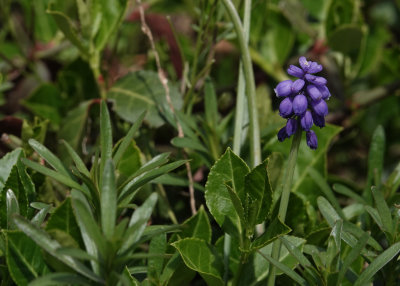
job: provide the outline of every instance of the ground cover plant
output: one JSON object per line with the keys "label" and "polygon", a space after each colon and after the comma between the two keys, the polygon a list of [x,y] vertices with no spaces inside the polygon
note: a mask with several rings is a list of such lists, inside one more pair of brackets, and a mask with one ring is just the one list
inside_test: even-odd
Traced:
{"label": "ground cover plant", "polygon": [[166,1],[112,0],[0,0],[0,269],[1,285],[369,285],[400,285],[400,52],[400,1],[323,0],[172,0]]}

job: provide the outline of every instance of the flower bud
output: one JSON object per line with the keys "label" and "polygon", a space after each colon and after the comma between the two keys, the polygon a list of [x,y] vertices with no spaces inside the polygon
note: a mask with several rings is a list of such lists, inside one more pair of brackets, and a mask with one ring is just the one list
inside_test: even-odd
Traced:
{"label": "flower bud", "polygon": [[278,131],[278,132],[277,136],[279,141],[282,142],[287,138],[289,137],[286,132],[286,126],[282,128]]}
{"label": "flower bud", "polygon": [[306,96],[303,94],[298,94],[298,95],[294,97],[293,104],[293,110],[296,115],[301,115],[307,110],[308,104]]}
{"label": "flower bud", "polygon": [[319,101],[322,97],[322,93],[321,95],[320,89],[317,88],[317,86],[310,84],[307,87],[307,92],[309,96],[310,96],[313,101]]}
{"label": "flower bud", "polygon": [[312,116],[314,124],[319,127],[321,128],[325,127],[325,120],[324,116],[321,116],[317,114],[314,112],[312,112]]}
{"label": "flower bud", "polygon": [[321,71],[322,71],[323,67],[315,62],[311,62],[310,66],[307,72],[310,74],[317,73]]}
{"label": "flower bud", "polygon": [[321,85],[325,85],[327,84],[327,80],[326,79],[322,77],[316,76],[310,74],[306,74],[305,76],[306,80],[313,84],[321,86]]}
{"label": "flower bud", "polygon": [[326,100],[330,98],[331,95],[328,88],[327,89],[326,85],[321,85],[323,86],[317,86],[317,87],[321,93],[322,97],[322,99]]}
{"label": "flower bud", "polygon": [[279,108],[280,116],[286,118],[290,117],[293,113],[293,108],[292,99],[288,97],[286,97],[280,104]]}
{"label": "flower bud", "polygon": [[292,65],[290,65],[290,66],[287,70],[287,72],[288,74],[298,78],[302,78],[304,75],[304,71],[300,68],[296,66]]}
{"label": "flower bud", "polygon": [[297,130],[298,124],[297,120],[293,118],[292,118],[288,119],[288,120],[286,124],[286,132],[289,137],[294,134],[295,134]]}
{"label": "flower bud", "polygon": [[310,69],[310,64],[306,59],[305,57],[300,57],[299,59],[299,63],[304,72],[308,72],[309,67]]}
{"label": "flower bud", "polygon": [[312,107],[315,113],[320,116],[326,116],[328,113],[328,107],[326,103],[322,98],[320,101],[316,102],[311,102]]}
{"label": "flower bud", "polygon": [[300,123],[303,130],[308,131],[310,130],[313,125],[313,118],[311,113],[308,109],[300,118]]}
{"label": "flower bud", "polygon": [[305,85],[305,81],[301,79],[297,79],[293,84],[291,88],[292,89],[292,93],[295,94],[296,94],[301,91],[301,90],[304,86]]}
{"label": "flower bud", "polygon": [[291,80],[287,80],[280,82],[276,87],[274,91],[275,91],[277,97],[285,97],[291,94],[292,93],[292,89],[293,82]]}
{"label": "flower bud", "polygon": [[314,131],[311,130],[306,132],[306,142],[309,147],[314,150],[317,149],[318,145],[318,142],[317,137]]}

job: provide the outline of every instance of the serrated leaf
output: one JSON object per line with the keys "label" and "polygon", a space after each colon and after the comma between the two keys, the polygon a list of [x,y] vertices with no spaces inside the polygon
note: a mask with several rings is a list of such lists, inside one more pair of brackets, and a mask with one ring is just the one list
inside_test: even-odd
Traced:
{"label": "serrated leaf", "polygon": [[245,162],[236,155],[228,148],[224,155],[217,161],[211,169],[207,179],[205,196],[207,205],[214,218],[221,227],[228,233],[234,236],[238,236],[238,232],[240,228],[240,222],[234,206],[225,183],[231,181],[233,191],[237,194],[242,193],[244,188],[244,177],[249,171],[249,169]]}
{"label": "serrated leaf", "polygon": [[31,239],[22,232],[18,231],[5,231],[6,243],[6,258],[8,269],[14,281],[18,285],[27,285],[29,281],[42,275],[50,272],[44,260],[40,249],[32,239]]}
{"label": "serrated leaf", "polygon": [[212,234],[211,226],[209,221],[207,213],[205,211],[203,206],[201,206],[196,214],[185,221],[182,225],[183,228],[181,233],[178,234],[182,238],[192,237],[202,239],[208,243],[210,243]]}
{"label": "serrated leaf", "polygon": [[220,285],[224,285],[220,273],[222,273],[223,267],[222,259],[216,255],[216,251],[209,245],[203,240],[195,238],[186,238],[175,242],[172,244],[179,252],[185,263],[188,267],[196,271],[201,275],[208,285],[213,286]]}
{"label": "serrated leaf", "polygon": [[279,237],[289,233],[291,230],[288,226],[281,222],[277,216],[270,224],[266,226],[266,231],[259,237],[254,240],[251,244],[250,249],[254,250],[257,249],[261,248],[269,244],[273,241]]}

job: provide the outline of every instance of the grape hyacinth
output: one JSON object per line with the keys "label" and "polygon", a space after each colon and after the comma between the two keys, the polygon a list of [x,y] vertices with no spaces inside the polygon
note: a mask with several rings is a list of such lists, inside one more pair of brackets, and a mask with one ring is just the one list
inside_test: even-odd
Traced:
{"label": "grape hyacinth", "polygon": [[315,150],[319,144],[315,132],[310,129],[315,125],[321,128],[325,126],[325,117],[328,113],[328,107],[325,101],[330,98],[331,94],[326,86],[327,82],[325,78],[313,75],[319,72],[323,69],[322,65],[311,61],[307,61],[305,57],[300,57],[299,60],[300,67],[292,65],[287,69],[288,74],[298,78],[296,81],[289,80],[285,80],[281,82],[276,86],[275,91],[277,97],[284,98],[280,104],[279,109],[280,116],[287,119],[286,126],[279,130],[277,136],[279,141],[283,141],[287,138],[296,133],[298,127],[306,132],[306,140],[307,144],[310,148]]}

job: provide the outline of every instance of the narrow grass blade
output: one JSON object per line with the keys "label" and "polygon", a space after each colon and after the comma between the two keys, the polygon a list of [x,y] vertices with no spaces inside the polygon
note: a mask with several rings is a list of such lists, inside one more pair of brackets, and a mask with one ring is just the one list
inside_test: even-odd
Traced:
{"label": "narrow grass blade", "polygon": [[28,143],[40,156],[58,172],[62,174],[67,177],[70,177],[70,174],[66,168],[60,160],[49,150],[43,145],[37,141],[33,139],[29,139]]}
{"label": "narrow grass blade", "polygon": [[141,125],[146,114],[146,111],[140,115],[136,121],[129,130],[127,134],[122,141],[119,146],[113,158],[114,164],[117,166],[124,153],[132,140],[134,136],[134,135]]}
{"label": "narrow grass blade", "polygon": [[364,198],[363,198],[352,190],[346,186],[341,184],[334,184],[333,186],[333,190],[340,194],[341,194],[353,199],[358,202],[365,205],[367,203]]}
{"label": "narrow grass blade", "polygon": [[62,141],[66,148],[69,154],[73,160],[77,169],[82,173],[86,175],[84,176],[90,177],[90,173],[85,164],[80,157],[70,145],[67,141],[64,140]]}
{"label": "narrow grass blade", "polygon": [[75,274],[64,272],[58,272],[56,273],[51,273],[40,277],[32,281],[27,285],[30,286],[43,286],[64,285],[72,285],[70,284],[77,285],[91,285],[88,280],[87,280],[80,276]]}
{"label": "narrow grass blade", "polygon": [[113,235],[116,221],[117,207],[117,194],[115,174],[114,166],[113,162],[110,158],[106,163],[103,174],[102,178],[101,199],[101,223],[103,232],[105,236],[110,240]]}
{"label": "narrow grass blade", "polygon": [[375,187],[372,187],[371,189],[376,205],[378,212],[380,218],[385,231],[390,235],[389,239],[390,241],[393,237],[394,233],[393,222],[390,210],[384,198],[383,194],[380,190]]}
{"label": "narrow grass blade", "polygon": [[7,219],[7,223],[9,228],[14,229],[15,227],[11,218],[12,218],[12,215],[20,213],[18,201],[14,193],[11,189],[8,189],[6,193],[6,201]]}
{"label": "narrow grass blade", "polygon": [[39,227],[43,222],[44,221],[46,216],[49,212],[52,206],[51,205],[47,205],[39,211],[31,220],[31,222],[35,225]]}
{"label": "narrow grass blade", "polygon": [[112,128],[111,124],[110,117],[106,101],[102,100],[104,101],[101,101],[100,120],[100,144],[101,150],[100,175],[101,177],[103,174],[105,165],[108,159],[112,158]]}

